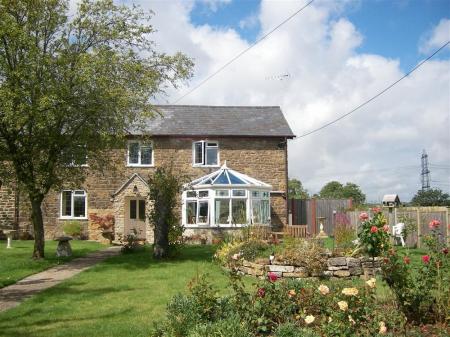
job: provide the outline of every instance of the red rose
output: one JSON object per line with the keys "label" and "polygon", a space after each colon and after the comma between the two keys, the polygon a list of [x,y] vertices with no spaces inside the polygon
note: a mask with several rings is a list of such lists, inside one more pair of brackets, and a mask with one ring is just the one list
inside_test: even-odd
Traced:
{"label": "red rose", "polygon": [[372,208],[372,212],[376,214],[381,212],[381,208],[377,207],[373,207],[375,208]]}
{"label": "red rose", "polygon": [[265,289],[263,288],[259,288],[257,292],[257,296],[261,298],[265,297]]}
{"label": "red rose", "polygon": [[368,214],[365,212],[361,213],[359,216],[360,220],[365,221],[369,218]]}
{"label": "red rose", "polygon": [[268,278],[270,282],[274,282],[277,281],[278,277],[275,273],[271,272],[268,273]]}
{"label": "red rose", "polygon": [[430,256],[426,255],[424,255],[423,257],[422,255],[422,260],[425,264],[429,263],[430,259]]}
{"label": "red rose", "polygon": [[435,219],[429,222],[429,227],[431,230],[436,229],[440,226],[440,221]]}
{"label": "red rose", "polygon": [[377,233],[378,231],[378,227],[376,226],[372,226],[370,230],[372,234],[373,233]]}
{"label": "red rose", "polygon": [[406,255],[403,259],[404,263],[406,264],[410,264],[410,258],[407,256]]}
{"label": "red rose", "polygon": [[384,264],[385,263],[386,264],[390,262],[390,259],[386,257],[383,259]]}
{"label": "red rose", "polygon": [[443,254],[447,255],[448,253],[448,248],[443,248],[442,251]]}

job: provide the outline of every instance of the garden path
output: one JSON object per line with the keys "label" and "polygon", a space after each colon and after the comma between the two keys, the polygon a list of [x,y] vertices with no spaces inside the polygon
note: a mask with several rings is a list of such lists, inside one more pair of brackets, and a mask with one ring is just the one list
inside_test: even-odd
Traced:
{"label": "garden path", "polygon": [[121,247],[115,246],[103,250],[97,251],[87,255],[87,256],[75,259],[65,264],[60,265],[32,275],[25,278],[12,285],[0,289],[0,312],[10,309],[17,306],[26,299],[37,293],[54,286],[71,277],[85,270],[110,257],[117,255],[120,251]]}

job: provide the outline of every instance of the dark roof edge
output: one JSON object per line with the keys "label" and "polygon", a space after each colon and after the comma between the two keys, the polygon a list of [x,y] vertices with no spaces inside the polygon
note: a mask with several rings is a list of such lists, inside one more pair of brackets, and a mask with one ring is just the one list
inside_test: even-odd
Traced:
{"label": "dark roof edge", "polygon": [[215,108],[213,107],[224,108],[279,108],[281,111],[281,107],[276,105],[274,106],[269,106],[263,105],[259,106],[249,105],[198,105],[194,104],[192,105],[184,104],[186,105],[168,104],[156,104],[152,106],[159,107],[210,107]]}
{"label": "dark roof edge", "polygon": [[290,135],[241,135],[219,134],[157,134],[133,133],[126,136],[138,136],[161,137],[166,137],[189,138],[210,137],[237,138],[285,138],[292,139],[297,136],[292,134]]}

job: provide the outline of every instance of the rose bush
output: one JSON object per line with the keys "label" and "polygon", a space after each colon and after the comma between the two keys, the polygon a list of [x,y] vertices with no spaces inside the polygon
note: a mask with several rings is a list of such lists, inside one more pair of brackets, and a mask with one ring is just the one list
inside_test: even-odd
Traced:
{"label": "rose bush", "polygon": [[359,241],[362,246],[369,256],[373,257],[380,256],[383,252],[387,250],[389,246],[389,226],[387,226],[387,221],[382,212],[380,208],[373,208],[372,211],[374,214],[371,219],[366,213],[361,213],[360,218],[362,221],[358,234]]}
{"label": "rose bush", "polygon": [[418,268],[414,268],[410,263],[411,260],[409,256],[400,253],[393,249],[389,249],[384,256],[384,263],[382,267],[383,278],[392,290],[396,298],[398,307],[405,315],[409,321],[419,323],[429,323],[444,322],[448,314],[448,310],[450,303],[450,292],[449,288],[450,276],[450,267],[448,259],[448,249],[440,236],[439,228],[440,224],[438,220],[433,220],[428,224],[431,230],[430,234],[424,237],[423,240],[427,253],[421,257],[421,263]]}

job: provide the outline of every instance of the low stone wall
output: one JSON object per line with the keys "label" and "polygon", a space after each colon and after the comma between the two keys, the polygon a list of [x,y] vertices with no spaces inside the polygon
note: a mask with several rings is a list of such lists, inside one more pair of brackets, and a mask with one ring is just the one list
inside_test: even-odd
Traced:
{"label": "low stone wall", "polygon": [[326,266],[320,275],[314,275],[310,273],[306,267],[281,264],[277,262],[270,264],[257,263],[244,260],[242,265],[237,268],[242,274],[260,277],[264,277],[270,272],[282,278],[298,278],[321,277],[338,278],[343,279],[347,278],[372,276],[381,271],[380,264],[382,259],[377,257],[373,260],[368,257],[352,258],[354,257],[329,257]]}

